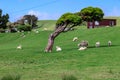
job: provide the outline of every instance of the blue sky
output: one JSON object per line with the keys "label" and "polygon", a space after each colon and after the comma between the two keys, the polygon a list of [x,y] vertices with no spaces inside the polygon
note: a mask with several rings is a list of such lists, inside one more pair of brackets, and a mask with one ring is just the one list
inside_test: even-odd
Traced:
{"label": "blue sky", "polygon": [[106,17],[107,16],[120,16],[120,0],[0,0],[0,9],[4,10],[3,11],[3,15],[4,14],[8,13],[10,16],[10,21],[15,21],[21,18],[23,15],[28,14],[32,14],[36,15],[39,19],[40,20],[53,19],[57,19],[63,14],[67,12],[77,12],[81,10],[81,9],[89,6],[98,7],[102,9],[104,12]]}

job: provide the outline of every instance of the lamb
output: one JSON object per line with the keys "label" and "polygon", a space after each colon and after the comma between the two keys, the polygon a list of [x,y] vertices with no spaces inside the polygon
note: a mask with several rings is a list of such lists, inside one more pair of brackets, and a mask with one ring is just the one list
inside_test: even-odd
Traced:
{"label": "lamb", "polygon": [[22,45],[20,45],[16,47],[18,48],[16,49],[22,49]]}
{"label": "lamb", "polygon": [[112,43],[109,39],[108,44],[109,47],[110,45],[111,47]]}
{"label": "lamb", "polygon": [[73,39],[74,43],[76,41],[78,41],[78,37],[74,37]]}
{"label": "lamb", "polygon": [[98,42],[100,41],[96,42],[95,46],[98,47],[100,47],[100,42]]}
{"label": "lamb", "polygon": [[39,33],[40,32],[36,30],[35,33]]}
{"label": "lamb", "polygon": [[25,37],[26,37],[24,33],[23,32],[20,36],[24,38]]}
{"label": "lamb", "polygon": [[27,35],[23,35],[23,38],[27,37],[25,36]]}
{"label": "lamb", "polygon": [[42,30],[46,31],[49,29],[45,28]]}
{"label": "lamb", "polygon": [[86,50],[88,48],[86,47],[81,47],[77,50]]}
{"label": "lamb", "polygon": [[57,46],[56,47],[56,51],[62,51],[61,47]]}

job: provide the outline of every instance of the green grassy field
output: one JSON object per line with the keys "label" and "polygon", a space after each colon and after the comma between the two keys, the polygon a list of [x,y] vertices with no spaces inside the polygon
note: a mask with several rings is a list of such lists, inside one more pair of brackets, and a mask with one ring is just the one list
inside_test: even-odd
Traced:
{"label": "green grassy field", "polygon": [[[0,78],[5,75],[8,74],[17,74],[21,75],[21,80],[62,80],[61,76],[64,74],[71,74],[78,78],[78,80],[120,80],[120,34],[119,36],[120,31],[120,27],[97,28],[93,29],[86,29],[85,27],[81,27],[76,30],[61,34],[56,38],[54,46],[53,51],[52,53],[46,53],[45,54],[44,49],[47,43],[47,40],[49,35],[52,31],[40,31],[39,33],[31,32],[29,33],[25,32],[26,37],[21,37],[21,33],[8,33],[0,34]],[[83,51],[78,51],[78,49],[77,44],[82,40],[88,40],[89,42],[89,47],[87,50]],[[99,48],[95,48],[94,46],[96,41],[100,41],[101,43],[101,47]],[[63,48],[61,52],[56,52],[55,50],[55,46],[57,45]],[[107,44],[108,40],[112,40],[112,46],[108,48]],[[76,35],[79,39],[80,40],[76,42],[72,42],[72,40]],[[19,50],[15,48],[20,44],[22,45],[23,49]],[[53,23],[51,21],[51,27]]]}

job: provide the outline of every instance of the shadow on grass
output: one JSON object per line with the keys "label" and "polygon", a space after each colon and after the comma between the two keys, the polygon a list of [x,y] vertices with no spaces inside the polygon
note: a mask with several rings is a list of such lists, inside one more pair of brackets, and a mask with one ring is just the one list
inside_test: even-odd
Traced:
{"label": "shadow on grass", "polygon": [[[38,51],[39,54],[39,52],[44,53],[61,53],[62,52],[63,53],[67,51],[74,51],[80,49],[77,47],[73,47],[75,48],[63,48],[62,51],[58,52],[54,49],[52,52],[44,52],[44,50]],[[120,46],[120,45],[112,45],[110,46],[106,45],[102,45],[98,48],[102,48],[107,47],[105,48],[109,47],[108,48],[112,47],[116,47]],[[91,48],[96,48],[96,46],[88,46],[89,50]]]}
{"label": "shadow on grass", "polygon": [[[112,45],[110,46],[106,45],[102,45],[98,48],[109,47],[115,47],[120,46],[120,45]],[[96,48],[96,46],[90,46],[87,48]]]}

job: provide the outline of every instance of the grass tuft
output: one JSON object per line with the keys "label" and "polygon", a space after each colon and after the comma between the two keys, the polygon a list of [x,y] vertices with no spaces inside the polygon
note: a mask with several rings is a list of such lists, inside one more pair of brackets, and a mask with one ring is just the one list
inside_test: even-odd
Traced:
{"label": "grass tuft", "polygon": [[20,80],[21,76],[19,75],[12,74],[8,74],[4,76],[0,79],[3,80]]}
{"label": "grass tuft", "polygon": [[77,80],[77,79],[74,75],[70,74],[65,74],[62,76],[62,80]]}

